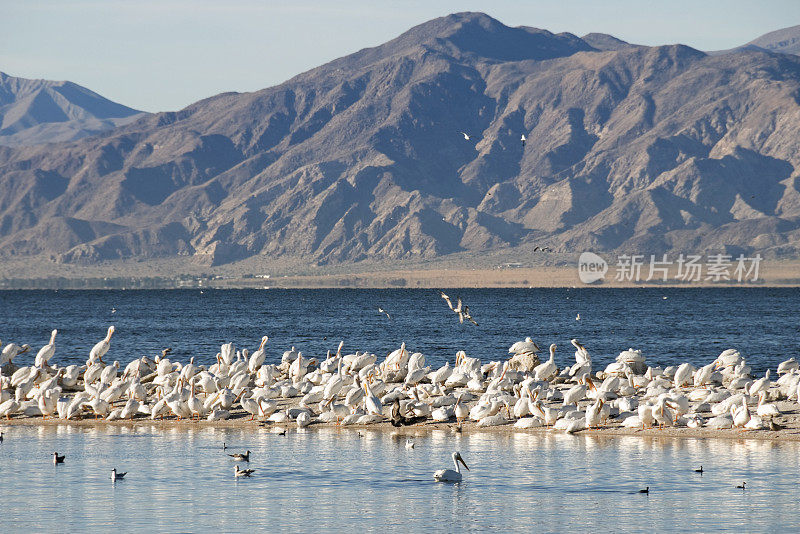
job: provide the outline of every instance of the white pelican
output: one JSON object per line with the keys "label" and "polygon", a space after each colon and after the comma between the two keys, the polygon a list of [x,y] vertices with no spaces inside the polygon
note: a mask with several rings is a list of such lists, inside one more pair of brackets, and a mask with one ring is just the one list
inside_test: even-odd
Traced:
{"label": "white pelican", "polygon": [[22,354],[30,350],[30,346],[26,344],[20,346],[14,343],[9,343],[4,347],[0,356],[0,367],[6,363],[13,363],[13,359],[20,354]]}
{"label": "white pelican", "polygon": [[770,374],[770,370],[768,368],[764,377],[755,381],[752,385],[749,390],[749,395],[754,396],[758,395],[762,391],[766,392],[770,386],[770,382],[769,378]]}
{"label": "white pelican", "polygon": [[57,330],[55,328],[51,333],[50,342],[39,350],[35,359],[35,366],[40,368],[48,364],[49,359],[54,355],[55,349],[55,338],[57,334]]}
{"label": "white pelican", "polygon": [[256,372],[261,366],[265,360],[266,354],[265,349],[265,345],[269,339],[268,336],[263,336],[258,350],[253,353],[250,357],[248,364],[248,371],[252,374]]}
{"label": "white pelican", "polygon": [[9,419],[11,419],[11,414],[19,410],[21,404],[14,399],[10,399],[0,404],[0,417],[5,416]]}
{"label": "white pelican", "polygon": [[559,371],[554,361],[556,348],[556,344],[550,344],[550,359],[547,361],[535,367],[533,371],[534,375],[537,380],[546,380],[555,375]]}
{"label": "white pelican", "polygon": [[254,473],[254,469],[240,469],[238,465],[236,465],[235,468],[235,476],[236,478],[243,477],[249,477]]}
{"label": "white pelican", "polygon": [[675,373],[674,378],[674,387],[679,388],[683,386],[691,380],[695,370],[694,366],[689,363],[681,363],[678,367]]}
{"label": "white pelican", "polygon": [[[788,360],[784,361],[780,363],[777,369],[777,374],[779,375],[783,374],[788,373],[794,370],[797,370],[800,366],[795,358],[793,356]],[[5,349],[4,352],[5,355]]]}
{"label": "white pelican", "polygon": [[365,408],[368,414],[383,415],[383,408],[379,398],[372,393],[367,382],[366,381],[364,385],[365,393],[365,398],[364,400]]}
{"label": "white pelican", "polygon": [[447,469],[437,470],[434,474],[434,480],[438,482],[460,482],[462,479],[462,475],[460,471],[459,462],[461,462],[468,471],[469,469],[460,454],[460,452],[453,452],[452,457],[455,468],[455,470]]}
{"label": "white pelican", "polygon": [[782,414],[781,413],[775,404],[765,404],[766,396],[766,391],[759,391],[759,400],[757,410],[757,415],[764,417],[774,417]]}
{"label": "white pelican", "polygon": [[541,350],[537,344],[530,337],[526,337],[524,341],[520,341],[513,343],[509,349],[509,354],[519,354],[524,353],[531,352],[535,353]]}
{"label": "white pelican", "polygon": [[110,341],[115,329],[114,325],[109,326],[106,337],[100,341],[91,349],[89,358],[89,362],[93,364],[96,360],[102,362],[102,357],[106,354],[109,349],[110,345]]}
{"label": "white pelican", "polygon": [[745,397],[742,400],[742,406],[738,407],[734,404],[731,405],[730,410],[732,416],[733,422],[733,426],[740,427],[745,427],[750,420],[751,416]]}
{"label": "white pelican", "polygon": [[595,402],[587,407],[585,415],[585,423],[587,428],[590,429],[593,427],[598,427],[600,424],[602,416],[603,400],[599,397]]}

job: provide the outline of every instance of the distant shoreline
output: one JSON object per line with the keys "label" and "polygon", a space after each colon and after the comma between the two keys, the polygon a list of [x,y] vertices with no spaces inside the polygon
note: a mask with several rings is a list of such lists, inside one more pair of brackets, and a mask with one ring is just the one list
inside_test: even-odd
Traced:
{"label": "distant shoreline", "polygon": [[617,281],[612,270],[599,283],[585,284],[579,279],[576,261],[568,257],[560,257],[558,265],[534,265],[512,266],[498,258],[487,259],[472,268],[469,262],[453,260],[401,265],[388,269],[386,264],[365,264],[322,266],[290,264],[250,264],[213,267],[166,261],[147,263],[114,263],[84,266],[21,261],[0,262],[0,289],[303,289],[330,289],[334,288],[361,289],[413,288],[428,289],[456,287],[473,288],[592,288],[753,287],[800,287],[800,260],[764,261],[757,280],[713,282],[703,279],[686,283],[677,278],[673,268],[664,282],[644,281],[647,269],[642,269],[642,282]]}

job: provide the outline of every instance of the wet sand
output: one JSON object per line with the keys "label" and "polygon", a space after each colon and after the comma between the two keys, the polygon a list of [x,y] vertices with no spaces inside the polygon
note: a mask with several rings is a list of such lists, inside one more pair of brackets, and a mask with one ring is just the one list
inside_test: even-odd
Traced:
{"label": "wet sand", "polygon": [[[625,428],[618,422],[614,421],[597,428],[578,431],[573,435],[610,437],[617,436],[636,436],[646,439],[674,438],[697,439],[758,440],[778,442],[791,441],[800,441],[800,405],[793,402],[781,401],[776,403],[783,414],[774,421],[784,427],[779,431],[674,427],[638,429]],[[84,419],[68,420],[51,417],[44,419],[40,416],[27,417],[17,414],[9,420],[0,420],[0,430],[5,426],[32,426],[53,427],[64,425],[79,427],[153,427],[165,430],[171,429],[186,430],[204,428],[219,428],[265,430],[279,432],[285,429],[290,433],[299,430],[296,423],[274,423],[257,419],[250,420],[249,414],[240,409],[232,409],[230,419],[217,421],[177,419],[174,415],[155,420],[143,415],[130,420],[114,420],[96,419],[88,414]],[[435,422],[431,420],[410,426],[394,427],[388,422],[365,425],[343,425],[315,422],[304,428],[311,431],[323,428],[337,428],[343,432],[372,431],[388,432],[411,437],[435,431],[446,432],[456,436],[457,422]],[[485,432],[507,434],[523,433],[544,434],[566,434],[561,430],[543,427],[524,429],[514,428],[512,419],[508,424],[489,427],[478,427],[476,422],[466,420],[460,425],[462,434]],[[294,403],[282,401],[280,409],[295,407]],[[118,403],[114,407],[125,405]]]}

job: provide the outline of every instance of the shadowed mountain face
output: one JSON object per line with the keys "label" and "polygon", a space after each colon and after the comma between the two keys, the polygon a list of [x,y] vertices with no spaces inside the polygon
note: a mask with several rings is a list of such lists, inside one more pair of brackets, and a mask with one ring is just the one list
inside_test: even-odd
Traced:
{"label": "shadowed mountain face", "polygon": [[87,89],[71,82],[60,82],[12,77],[0,72],[0,145],[18,146],[74,140],[118,127],[131,122],[143,114],[138,111],[110,101]]}
{"label": "shadowed mountain face", "polygon": [[800,183],[795,169],[800,161],[800,57],[762,52],[745,52],[713,57],[681,45],[643,48],[596,35],[588,40],[531,28],[509,28],[483,14],[463,13],[429,21],[383,45],[333,61],[277,86],[253,93],[217,95],[178,112],[151,115],[99,137],[53,146],[0,150],[0,255],[50,254],[60,261],[89,262],[118,258],[190,255],[216,265],[252,256],[306,258],[317,263],[358,261],[367,258],[430,258],[450,253],[515,248],[523,253],[540,244],[565,253],[592,249],[659,253],[667,251],[796,254],[800,245]]}

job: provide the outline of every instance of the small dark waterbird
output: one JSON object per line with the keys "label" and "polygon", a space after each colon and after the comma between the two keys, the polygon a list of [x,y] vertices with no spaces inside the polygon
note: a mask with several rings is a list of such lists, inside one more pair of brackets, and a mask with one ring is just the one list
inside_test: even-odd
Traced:
{"label": "small dark waterbird", "polygon": [[745,488],[746,482],[742,482],[742,484],[735,487],[738,489],[742,489],[743,491],[747,488]]}
{"label": "small dark waterbird", "polygon": [[53,452],[53,461],[54,465],[58,465],[59,464],[64,463],[65,457],[65,455],[61,455],[59,456],[57,452]]}
{"label": "small dark waterbird", "polygon": [[699,469],[695,469],[694,472],[702,474],[704,472],[702,464]]}
{"label": "small dark waterbird", "polygon": [[232,454],[227,454],[236,461],[240,461],[249,462],[250,455],[250,451],[248,449],[244,454],[240,453]]}
{"label": "small dark waterbird", "polygon": [[639,492],[637,493],[644,494],[649,494],[649,486],[644,489],[639,490]]}

